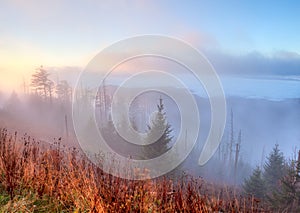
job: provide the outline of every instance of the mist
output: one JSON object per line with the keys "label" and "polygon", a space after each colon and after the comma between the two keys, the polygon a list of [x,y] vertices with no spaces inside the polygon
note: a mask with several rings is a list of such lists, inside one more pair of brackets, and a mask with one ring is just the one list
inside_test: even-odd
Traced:
{"label": "mist", "polygon": [[[201,176],[213,181],[232,183],[233,168],[228,161],[228,169],[224,170],[224,157],[226,162],[229,155],[227,148],[232,134],[235,145],[241,132],[238,172],[236,182],[242,183],[256,165],[262,165],[267,155],[277,143],[286,156],[290,156],[299,143],[300,135],[300,98],[281,97],[275,100],[271,97],[255,96],[241,96],[237,94],[232,94],[227,97],[227,119],[225,129],[220,146],[210,161],[203,167],[199,166],[197,162],[210,128],[211,122],[211,112],[209,98],[194,90],[194,96],[196,100],[201,120],[199,134],[196,145],[186,160],[178,167],[176,171],[186,172],[195,176]],[[55,138],[62,138],[63,145],[67,147],[80,147],[74,131],[71,111],[72,107],[72,91],[64,98],[54,91],[51,97],[44,98],[32,92],[18,94],[14,92],[8,96],[1,93],[0,100],[1,106],[0,115],[0,125],[12,131],[17,131],[21,135],[27,134],[46,143],[52,143]],[[146,133],[151,119],[151,114],[155,112],[160,97],[163,101],[167,120],[171,126],[173,139],[169,147],[173,145],[180,131],[180,111],[174,100],[167,95],[156,91],[151,91],[138,95],[131,104],[129,113],[131,123],[138,132]],[[100,106],[95,106],[98,127],[102,134],[108,134],[106,138],[113,150],[127,157],[139,159],[140,155],[140,148],[117,136],[117,139],[110,141],[110,134],[116,129],[109,129],[109,133],[104,133],[110,118],[110,112],[106,112],[104,116]],[[109,111],[112,98],[118,86],[113,84],[108,84],[98,90],[99,95],[105,87],[106,96],[105,103]],[[139,87],[126,88],[128,95],[134,90],[141,90],[140,86]],[[82,94],[89,95],[89,90],[85,89]],[[176,92],[181,88],[170,88]],[[226,94],[226,84],[224,88]]]}

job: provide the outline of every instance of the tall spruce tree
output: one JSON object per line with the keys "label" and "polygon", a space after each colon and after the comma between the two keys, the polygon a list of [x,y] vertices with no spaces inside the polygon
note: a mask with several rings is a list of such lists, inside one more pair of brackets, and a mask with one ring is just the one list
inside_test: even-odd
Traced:
{"label": "tall spruce tree", "polygon": [[275,144],[275,146],[267,158],[267,161],[264,166],[264,170],[265,170],[263,175],[266,185],[267,192],[266,193],[266,199],[267,201],[273,209],[273,210],[277,210],[280,206],[281,193],[282,187],[282,180],[286,174],[288,170],[287,171],[287,166],[284,157],[283,153],[280,151],[279,146],[278,144]]}
{"label": "tall spruce tree", "polygon": [[297,172],[297,161],[295,160],[291,160],[287,168],[287,173],[281,180],[281,186],[277,193],[273,193],[272,202],[274,209],[275,209],[281,212],[300,212],[300,190],[298,189]]}
{"label": "tall spruce tree", "polygon": [[[172,140],[174,136],[171,135],[172,131],[171,125],[168,123],[164,109],[163,99],[161,98],[159,99],[159,103],[157,106],[157,111],[154,117],[151,121],[150,125],[148,125],[148,130],[147,135],[145,140],[149,141],[150,142],[155,141],[154,143],[150,145],[144,146],[143,152],[144,158],[149,159],[149,158],[153,158],[159,156],[164,153],[170,149],[169,144]],[[158,140],[154,140],[157,139],[158,137]]]}
{"label": "tall spruce tree", "polygon": [[265,195],[265,182],[264,182],[261,169],[257,166],[255,170],[253,172],[251,176],[247,179],[245,181],[243,185],[243,187],[245,194],[252,196],[253,196],[260,199],[264,199]]}
{"label": "tall spruce tree", "polygon": [[243,187],[246,194],[252,195],[258,198],[265,198],[265,201],[267,201],[273,211],[278,212],[300,212],[300,180],[299,176],[300,170],[300,151],[298,154],[298,160],[294,159],[288,162],[287,164],[282,152],[281,153],[277,144],[276,144],[271,153],[270,153],[264,166],[264,171],[262,176],[262,173],[257,166],[250,178],[245,180]]}
{"label": "tall spruce tree", "polygon": [[[300,191],[299,172],[300,156],[298,156],[298,160],[295,158],[289,161],[286,168],[286,173],[282,179],[281,180],[281,184],[279,190],[273,192],[273,195],[270,200],[272,205],[273,209],[280,212],[300,212]],[[300,152],[297,154],[300,155]]]}
{"label": "tall spruce tree", "polygon": [[270,189],[277,189],[280,185],[280,181],[283,177],[285,175],[286,169],[286,165],[284,157],[282,152],[280,151],[279,146],[280,145],[276,144],[272,151],[267,158],[267,161],[264,166],[264,175],[263,175],[266,182],[267,187]]}

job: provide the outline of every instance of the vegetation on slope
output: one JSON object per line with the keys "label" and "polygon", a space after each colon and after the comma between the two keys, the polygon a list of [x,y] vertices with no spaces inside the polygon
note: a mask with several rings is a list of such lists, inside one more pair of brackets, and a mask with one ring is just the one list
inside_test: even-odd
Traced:
{"label": "vegetation on slope", "polygon": [[[54,145],[50,146],[43,145],[28,136],[18,138],[17,133],[10,135],[7,130],[1,128],[0,135],[0,206],[1,212],[185,212],[244,212],[251,211],[258,212],[263,211],[261,202],[253,197],[244,198],[236,191],[228,187],[216,187],[210,184],[206,184],[203,179],[184,176],[177,180],[172,180],[165,177],[143,181],[135,181],[118,178],[102,172],[100,168],[90,162],[87,158],[74,148],[61,147],[60,140],[54,141]],[[142,175],[148,175],[144,171]]]}

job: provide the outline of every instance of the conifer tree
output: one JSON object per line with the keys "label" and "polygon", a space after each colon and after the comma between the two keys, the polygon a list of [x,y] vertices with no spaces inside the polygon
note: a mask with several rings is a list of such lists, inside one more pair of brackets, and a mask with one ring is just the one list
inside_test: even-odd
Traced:
{"label": "conifer tree", "polygon": [[161,98],[159,99],[159,103],[157,106],[157,112],[148,127],[148,131],[147,133],[146,140],[151,141],[153,141],[158,138],[153,144],[145,146],[143,150],[143,154],[145,158],[151,158],[159,156],[164,153],[170,149],[169,144],[172,140],[174,136],[171,136],[172,130],[171,125],[168,123],[164,109],[163,99]]}
{"label": "conifer tree", "polygon": [[300,180],[299,176],[300,168],[300,151],[298,154],[298,160],[294,159],[287,163],[284,158],[283,154],[279,149],[277,143],[271,153],[270,153],[264,166],[264,172],[262,173],[258,167],[254,171],[250,178],[245,180],[243,187],[245,194],[252,195],[258,198],[261,198],[268,202],[273,211],[280,212],[300,212]]}
{"label": "conifer tree", "polygon": [[21,102],[19,98],[17,93],[14,91],[13,91],[10,96],[8,100],[6,102],[4,106],[5,109],[10,111],[13,112],[17,111],[21,106]]}
{"label": "conifer tree", "polygon": [[282,177],[280,190],[276,193],[273,194],[272,205],[277,209],[275,210],[279,210],[283,212],[291,212],[293,211],[300,212],[300,190],[298,190],[297,172],[297,162],[296,160],[292,160],[289,164],[287,168],[287,173],[283,178]]}
{"label": "conifer tree", "polygon": [[272,151],[267,158],[267,161],[264,166],[264,175],[263,175],[266,182],[267,187],[270,189],[278,189],[278,188],[280,185],[280,181],[283,177],[285,174],[286,170],[286,166],[284,157],[282,152],[280,151],[279,146],[280,145],[276,144]]}
{"label": "conifer tree", "polygon": [[264,182],[261,169],[257,166],[255,170],[254,170],[252,174],[249,178],[245,180],[243,187],[245,194],[253,196],[260,199],[264,199],[265,195],[265,182]]}
{"label": "conifer tree", "polygon": [[298,161],[296,158],[291,160],[287,166],[286,169],[287,172],[281,180],[281,184],[279,190],[273,192],[273,197],[270,199],[273,209],[277,211],[284,212],[300,212],[300,190],[299,186],[300,186],[299,176],[300,152],[298,154]]}
{"label": "conifer tree", "polygon": [[46,100],[48,96],[50,98],[50,102],[52,102],[52,92],[54,85],[54,83],[48,78],[50,74],[42,67],[44,66],[40,66],[37,70],[32,76],[31,82],[31,86],[35,91],[37,95],[44,96],[45,101]]}
{"label": "conifer tree", "polygon": [[264,172],[263,177],[265,181],[266,185],[267,192],[266,195],[266,199],[267,201],[273,209],[274,210],[278,209],[280,206],[280,200],[282,196],[281,194],[282,186],[282,180],[286,174],[287,172],[287,167],[283,154],[280,150],[278,144],[275,144],[275,146],[267,158],[267,161],[264,166]]}
{"label": "conifer tree", "polygon": [[55,91],[59,100],[63,103],[69,103],[71,99],[72,92],[72,88],[69,85],[67,81],[63,80],[64,81],[60,81],[56,86],[56,91]]}

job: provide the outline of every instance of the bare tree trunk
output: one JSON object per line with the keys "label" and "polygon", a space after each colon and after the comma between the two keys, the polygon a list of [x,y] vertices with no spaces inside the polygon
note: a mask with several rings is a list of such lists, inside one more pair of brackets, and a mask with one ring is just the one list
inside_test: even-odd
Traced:
{"label": "bare tree trunk", "polygon": [[229,159],[230,165],[232,161],[232,155],[234,140],[234,133],[233,118],[233,112],[231,108],[231,128],[230,139],[230,143],[229,150],[230,148],[229,152],[230,152]]}
{"label": "bare tree trunk", "polygon": [[50,104],[52,107],[52,88],[50,84],[49,86],[49,92]]}
{"label": "bare tree trunk", "polygon": [[237,173],[237,166],[238,162],[239,148],[239,144],[236,144],[236,150],[235,159],[234,174],[234,185],[236,185]]}
{"label": "bare tree trunk", "polygon": [[265,155],[265,145],[263,148],[261,159],[261,166],[260,166],[262,170],[263,167]]}
{"label": "bare tree trunk", "polygon": [[68,124],[67,115],[65,115],[65,126],[66,136],[66,140],[68,144],[69,139],[68,141],[69,137]]}
{"label": "bare tree trunk", "polygon": [[46,102],[47,99],[47,94],[46,83],[43,88],[44,92],[44,96]]}

